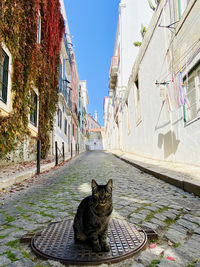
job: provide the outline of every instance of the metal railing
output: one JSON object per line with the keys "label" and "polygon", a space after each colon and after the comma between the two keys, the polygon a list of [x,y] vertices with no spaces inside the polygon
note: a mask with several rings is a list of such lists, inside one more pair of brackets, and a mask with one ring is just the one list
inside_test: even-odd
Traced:
{"label": "metal railing", "polygon": [[71,110],[72,105],[71,98],[70,89],[67,85],[67,82],[63,81],[63,92],[62,92],[66,102],[67,102],[67,104],[70,110]]}
{"label": "metal railing", "polygon": [[69,44],[65,33],[64,32],[63,37],[64,43],[66,51],[67,51],[68,59],[71,69],[72,67],[72,61],[71,52],[72,48],[68,46],[71,44]]}

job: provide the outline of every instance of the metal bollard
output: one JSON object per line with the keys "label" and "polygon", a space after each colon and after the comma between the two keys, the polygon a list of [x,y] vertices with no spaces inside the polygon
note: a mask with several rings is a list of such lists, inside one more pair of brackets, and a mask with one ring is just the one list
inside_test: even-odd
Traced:
{"label": "metal bollard", "polygon": [[63,163],[65,160],[65,155],[64,146],[64,142],[62,142],[62,147],[63,159]]}
{"label": "metal bollard", "polygon": [[38,140],[37,143],[37,174],[40,174],[40,167],[41,153],[41,140]]}
{"label": "metal bollard", "polygon": [[58,163],[58,153],[57,140],[55,143],[55,156],[56,164],[55,164],[57,167]]}

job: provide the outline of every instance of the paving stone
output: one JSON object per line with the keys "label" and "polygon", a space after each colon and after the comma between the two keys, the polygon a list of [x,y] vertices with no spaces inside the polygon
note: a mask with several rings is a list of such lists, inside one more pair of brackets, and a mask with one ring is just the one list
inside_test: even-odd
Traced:
{"label": "paving stone", "polygon": [[145,229],[145,228],[149,228],[154,230],[157,231],[159,227],[159,225],[149,222],[143,222],[141,225],[141,227]]}
{"label": "paving stone", "polygon": [[200,225],[200,217],[198,217],[188,214],[186,214],[181,218],[186,220]]}
{"label": "paving stone", "polygon": [[171,261],[167,259],[163,258],[164,259],[161,259],[160,263],[155,266],[162,267],[179,267],[181,266],[177,263],[173,261]]}
{"label": "paving stone", "polygon": [[154,217],[158,219],[163,221],[167,219],[168,218],[161,213],[157,213],[153,215],[155,216]]}
{"label": "paving stone", "polygon": [[9,242],[17,240],[16,239],[16,237],[14,237],[10,235],[10,236],[7,237],[3,239],[1,239],[1,245],[4,245],[8,243]]}
{"label": "paving stone", "polygon": [[129,267],[144,267],[144,265],[140,263],[134,263]]}
{"label": "paving stone", "polygon": [[11,236],[16,239],[19,239],[20,238],[27,233],[27,231],[21,230],[14,230],[16,231],[12,232],[10,236]]}
{"label": "paving stone", "polygon": [[167,206],[170,208],[176,210],[180,210],[184,207],[183,206],[171,204],[172,205]]}
{"label": "paving stone", "polygon": [[158,258],[157,255],[154,254],[148,251],[145,251],[141,252],[139,256],[135,257],[135,261],[142,264],[146,266],[150,266],[149,265],[152,261],[153,260],[157,259]]}
{"label": "paving stone", "polygon": [[177,219],[177,224],[181,225],[186,228],[190,230],[194,230],[199,226],[189,221],[183,219],[179,219],[178,221]]}
{"label": "paving stone", "polygon": [[16,261],[8,265],[8,267],[33,267],[35,264],[30,259],[24,258],[22,259],[21,259],[18,261]]}
{"label": "paving stone", "polygon": [[40,226],[31,221],[30,221],[23,219],[18,219],[20,220],[16,220],[10,223],[10,225],[17,227],[22,228],[27,231],[35,230],[39,228]]}
{"label": "paving stone", "polygon": [[64,267],[64,265],[57,261],[49,260],[48,259],[48,264],[52,267]]}
{"label": "paving stone", "polygon": [[195,233],[200,235],[200,227],[199,227],[195,229],[194,232]]}
{"label": "paving stone", "polygon": [[35,214],[31,216],[30,219],[31,219],[37,222],[37,223],[41,223],[41,224],[49,222],[53,219],[47,216],[43,216],[39,214]]}
{"label": "paving stone", "polygon": [[[79,156],[69,163],[48,173],[42,174],[35,179],[31,179],[23,185],[25,189],[19,194],[9,194],[5,196],[5,202],[1,210],[16,220],[8,224],[18,228],[8,229],[4,230],[3,225],[8,223],[3,214],[4,213],[0,213],[0,235],[7,233],[8,236],[0,240],[0,253],[5,253],[10,247],[5,246],[5,243],[15,240],[19,240],[20,236],[29,231],[35,230],[50,222],[57,222],[69,218],[73,218],[78,206],[82,199],[91,193],[91,179],[95,179],[100,183],[107,183],[108,177],[114,180],[113,195],[114,210],[113,215],[116,218],[123,218],[127,217],[129,222],[153,229],[163,236],[170,237],[172,241],[178,243],[181,241],[181,245],[177,248],[172,248],[171,254],[176,253],[176,262],[169,262],[169,264],[180,264],[177,266],[187,266],[191,261],[194,255],[199,256],[198,248],[200,243],[199,237],[200,228],[197,224],[200,216],[199,200],[192,195],[164,182],[144,173],[124,162],[109,154],[101,152],[88,152]],[[148,250],[138,253],[138,254],[128,261],[122,261],[121,263],[113,264],[113,267],[137,267],[148,266],[153,259],[159,258],[159,252],[156,256],[156,250],[153,251]],[[33,267],[32,262],[28,259],[22,258],[16,262],[9,264],[13,266]],[[147,215],[159,210],[158,209],[168,205],[169,209],[159,213],[155,213],[155,217],[149,222],[144,221]],[[42,266],[55,266],[58,262],[38,260],[38,264]],[[174,220],[179,215],[181,215],[177,223],[168,225],[163,222],[166,218]],[[20,244],[24,250],[31,255],[35,256],[26,244]],[[80,185],[87,184],[87,191],[80,191]],[[18,257],[23,257],[20,251],[14,250]],[[195,233],[191,236],[186,234],[190,229]],[[39,212],[54,216],[55,218],[44,216]],[[166,266],[163,258],[159,266]],[[99,267],[108,267],[108,264],[103,264]],[[138,208],[142,209],[138,213],[135,212]],[[182,209],[186,214],[182,216]],[[161,240],[168,247],[167,242]],[[187,200],[183,197],[187,195]],[[160,245],[156,246],[160,249]],[[163,250],[167,251],[167,247]],[[137,264],[135,260],[137,257]]]}
{"label": "paving stone", "polygon": [[8,255],[1,255],[0,258],[0,263],[3,267],[3,265],[6,265],[12,262],[11,261],[7,256]]}
{"label": "paving stone", "polygon": [[146,209],[143,209],[141,210],[135,214],[145,215],[145,217],[151,213],[150,211]]}
{"label": "paving stone", "polygon": [[153,218],[150,220],[150,224],[151,222],[160,226],[161,227],[166,227],[166,224],[160,220],[156,219],[157,218]]}
{"label": "paving stone", "polygon": [[172,212],[168,211],[164,211],[163,213],[162,211],[162,215],[166,217],[167,218],[174,220],[176,218],[176,214],[175,214]]}
{"label": "paving stone", "polygon": [[174,243],[182,243],[186,237],[186,233],[184,236],[184,234],[173,229],[168,230],[164,235],[164,239],[165,237],[168,241],[169,240]]}
{"label": "paving stone", "polygon": [[180,252],[186,255],[187,255],[192,258],[192,257],[194,258],[198,258],[200,257],[199,242],[194,240],[191,240],[190,238],[190,240],[186,242],[177,248]]}
{"label": "paving stone", "polygon": [[173,229],[184,234],[185,235],[186,235],[188,230],[184,227],[176,223],[175,223],[171,225],[170,225],[169,229]]}
{"label": "paving stone", "polygon": [[6,228],[8,229],[4,229],[0,231],[0,236],[5,236],[11,234],[15,231],[17,230],[14,228]]}
{"label": "paving stone", "polygon": [[135,213],[137,214],[131,214],[130,219],[129,217],[130,222],[137,223],[141,223],[143,221],[145,221],[143,220],[147,217],[145,216],[147,215],[139,214]]}
{"label": "paving stone", "polygon": [[2,225],[6,223],[7,221],[4,215],[2,214],[0,214],[0,225]]}
{"label": "paving stone", "polygon": [[1,245],[0,248],[0,255],[3,254],[9,250],[8,246]]}
{"label": "paving stone", "polygon": [[155,211],[159,209],[158,208],[157,206],[148,206],[144,208],[147,209],[151,211]]}
{"label": "paving stone", "polygon": [[191,237],[190,241],[191,240],[192,242],[192,240],[196,241],[200,243],[200,235],[194,233]]}

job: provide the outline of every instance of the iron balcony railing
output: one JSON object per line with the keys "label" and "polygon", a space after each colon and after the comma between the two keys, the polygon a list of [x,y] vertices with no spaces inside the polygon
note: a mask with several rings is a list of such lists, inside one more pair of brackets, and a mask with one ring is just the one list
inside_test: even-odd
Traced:
{"label": "iron balcony railing", "polygon": [[72,106],[71,98],[70,87],[68,86],[66,81],[63,81],[63,90],[62,92],[66,102],[67,102],[67,104],[70,110],[71,110]]}
{"label": "iron balcony railing", "polygon": [[68,59],[69,63],[72,69],[72,61],[71,52],[72,48],[70,47],[70,43],[68,42],[66,34],[64,32],[63,37],[64,43],[66,51],[67,51]]}

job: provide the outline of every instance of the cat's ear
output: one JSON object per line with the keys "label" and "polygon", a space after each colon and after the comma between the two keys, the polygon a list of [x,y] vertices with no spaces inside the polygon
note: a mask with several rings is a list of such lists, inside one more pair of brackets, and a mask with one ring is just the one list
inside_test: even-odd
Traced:
{"label": "cat's ear", "polygon": [[106,184],[107,189],[112,190],[113,185],[113,181],[114,180],[110,179],[107,184],[107,186]]}
{"label": "cat's ear", "polygon": [[98,185],[94,179],[92,179],[91,185],[92,189],[96,189],[94,188],[98,187]]}

